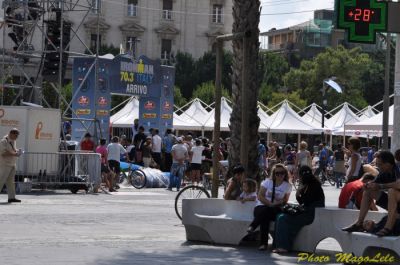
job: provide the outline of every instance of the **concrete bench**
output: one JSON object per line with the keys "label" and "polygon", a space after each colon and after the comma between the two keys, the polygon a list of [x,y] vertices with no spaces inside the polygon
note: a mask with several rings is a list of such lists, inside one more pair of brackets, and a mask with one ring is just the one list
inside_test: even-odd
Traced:
{"label": "concrete bench", "polygon": [[[256,204],[252,202],[243,203],[236,201],[228,201],[220,199],[184,199],[182,203],[182,222],[185,227],[187,240],[192,241],[200,241],[219,244],[239,245],[241,241],[247,234],[247,229],[253,218],[253,210]],[[341,231],[341,228],[350,224],[357,219],[359,211],[355,210],[332,208],[317,208],[314,222],[310,225],[303,227],[295,240],[293,250],[313,253],[320,242],[327,238],[334,238],[340,245],[343,253],[352,253],[357,256],[370,254],[376,249],[387,249],[400,255],[400,237],[388,237],[378,238],[377,236],[365,233],[349,233]],[[370,212],[366,218],[378,221],[387,213],[379,212]]]}
{"label": "concrete bench", "polygon": [[253,219],[253,210],[255,206],[255,202],[250,202],[242,203],[238,201],[228,201],[221,199],[184,199],[182,202],[182,223],[185,225],[187,240],[199,241],[222,244],[238,245],[243,238],[247,235],[247,229]]}

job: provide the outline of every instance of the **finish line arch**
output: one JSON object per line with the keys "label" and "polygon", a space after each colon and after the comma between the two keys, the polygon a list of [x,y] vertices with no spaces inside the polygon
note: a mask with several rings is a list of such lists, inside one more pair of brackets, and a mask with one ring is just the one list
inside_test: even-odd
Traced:
{"label": "finish line arch", "polygon": [[[113,58],[103,56],[98,58],[96,67],[96,58],[91,58],[83,57],[74,59],[73,68],[73,89],[72,108],[73,112],[72,123],[72,136],[74,140],[80,141],[85,133],[89,132],[93,135],[109,139],[109,135],[111,100],[111,95],[139,96],[139,124],[145,127],[146,130],[153,128],[158,128],[162,134],[167,128],[172,128],[173,124],[173,119],[175,67],[161,65],[160,60],[152,60],[144,56],[140,56],[136,61],[126,55],[119,55]],[[96,85],[96,68],[98,69],[97,77],[98,81]]]}

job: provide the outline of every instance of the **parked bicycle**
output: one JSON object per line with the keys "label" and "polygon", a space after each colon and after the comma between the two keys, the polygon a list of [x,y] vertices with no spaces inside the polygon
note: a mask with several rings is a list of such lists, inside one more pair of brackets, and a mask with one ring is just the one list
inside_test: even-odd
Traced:
{"label": "parked bicycle", "polygon": [[[147,181],[146,174],[141,170],[139,166],[136,165],[131,163],[121,163],[121,173],[119,177],[118,182],[119,184],[123,183],[125,179],[134,187],[138,189],[140,189],[146,186]],[[127,168],[123,165],[127,164]]]}
{"label": "parked bicycle", "polygon": [[[182,199],[193,199],[206,198],[210,198],[210,192],[209,192],[212,188],[212,178],[210,173],[203,174],[201,183],[195,184],[190,184],[190,182],[186,182],[186,186],[180,190],[175,198],[175,212],[179,219],[182,219]],[[226,185],[225,180],[225,176],[228,170],[228,165],[227,161],[220,161],[219,180],[219,186],[223,186],[225,189]]]}

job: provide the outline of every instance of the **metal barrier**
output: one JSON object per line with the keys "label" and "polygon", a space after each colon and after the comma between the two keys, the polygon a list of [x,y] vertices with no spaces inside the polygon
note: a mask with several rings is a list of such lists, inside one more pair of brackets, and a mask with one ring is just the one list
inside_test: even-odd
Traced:
{"label": "metal barrier", "polygon": [[44,153],[26,152],[17,161],[16,182],[24,182],[31,181],[33,187],[44,187],[64,189],[68,189],[75,194],[78,190],[83,189],[87,191],[91,191],[95,188],[99,188],[101,181],[101,164],[100,155],[96,153],[68,152],[51,153]]}

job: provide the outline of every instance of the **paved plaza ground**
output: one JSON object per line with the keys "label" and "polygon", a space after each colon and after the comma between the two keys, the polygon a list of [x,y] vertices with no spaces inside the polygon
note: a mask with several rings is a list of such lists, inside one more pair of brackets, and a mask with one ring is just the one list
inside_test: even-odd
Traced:
{"label": "paved plaza ground", "polygon": [[[123,188],[120,192],[112,194],[72,194],[67,191],[35,191],[29,194],[17,196],[22,200],[22,204],[6,204],[7,194],[0,194],[0,263],[10,265],[45,265],[71,264],[75,265],[88,264],[108,265],[137,264],[249,264],[297,264],[297,254],[285,256],[258,251],[256,243],[237,247],[195,243],[186,241],[184,228],[174,213],[174,199],[177,193],[159,189],[145,189]],[[340,250],[340,246],[333,240],[327,239],[319,244],[318,253],[333,253]],[[324,187],[327,199],[327,205],[335,206],[339,192],[336,188],[326,185]]]}

